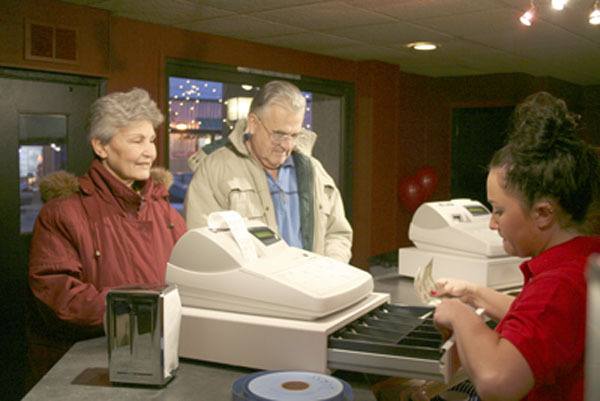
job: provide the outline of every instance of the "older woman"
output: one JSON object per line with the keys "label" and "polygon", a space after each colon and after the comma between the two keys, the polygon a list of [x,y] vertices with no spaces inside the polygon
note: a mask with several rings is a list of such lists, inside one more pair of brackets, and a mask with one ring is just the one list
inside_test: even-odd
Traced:
{"label": "older woman", "polygon": [[30,250],[29,283],[33,293],[52,320],[64,323],[69,327],[101,330],[107,292],[112,287],[128,284],[164,284],[166,264],[175,242],[186,230],[184,220],[168,203],[168,192],[166,186],[151,177],[151,167],[156,157],[155,129],[163,120],[163,116],[146,91],[137,88],[125,93],[117,92],[100,98],[91,106],[89,138],[95,157],[86,175],[78,178],[53,177],[44,183],[46,197],[58,196],[46,202],[37,219]]}

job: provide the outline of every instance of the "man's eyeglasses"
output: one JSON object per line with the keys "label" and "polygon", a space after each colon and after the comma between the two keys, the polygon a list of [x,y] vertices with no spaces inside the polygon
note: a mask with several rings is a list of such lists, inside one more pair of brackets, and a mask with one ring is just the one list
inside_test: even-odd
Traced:
{"label": "man's eyeglasses", "polygon": [[286,133],[278,131],[273,131],[266,127],[264,123],[258,115],[254,114],[256,118],[262,126],[270,136],[271,140],[276,143],[281,143],[288,142],[294,143],[298,137],[300,133]]}

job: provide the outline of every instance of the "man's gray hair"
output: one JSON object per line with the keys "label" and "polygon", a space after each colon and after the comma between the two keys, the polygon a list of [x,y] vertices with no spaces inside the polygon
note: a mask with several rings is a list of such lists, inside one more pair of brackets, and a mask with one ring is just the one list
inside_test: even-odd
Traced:
{"label": "man's gray hair", "polygon": [[147,91],[139,88],[135,88],[127,92],[115,92],[102,97],[96,100],[91,107],[89,117],[89,139],[99,139],[102,144],[108,143],[118,130],[134,122],[149,121],[155,128],[163,122],[164,118],[156,104],[150,97]]}
{"label": "man's gray hair", "polygon": [[274,80],[269,82],[263,86],[261,88],[253,99],[248,112],[254,113],[260,116],[261,113],[265,107],[276,104],[289,110],[296,113],[297,112],[304,111],[306,107],[306,100],[297,86],[285,81]]}

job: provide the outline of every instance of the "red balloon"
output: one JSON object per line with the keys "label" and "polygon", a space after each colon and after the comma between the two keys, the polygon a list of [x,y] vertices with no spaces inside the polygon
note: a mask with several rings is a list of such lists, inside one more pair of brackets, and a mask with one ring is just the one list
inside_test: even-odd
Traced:
{"label": "red balloon", "polygon": [[427,166],[418,170],[416,174],[416,179],[422,189],[425,200],[429,199],[434,192],[436,188],[438,180],[437,174],[434,168],[429,166]]}
{"label": "red balloon", "polygon": [[424,202],[425,198],[424,193],[420,184],[417,180],[415,176],[413,176],[402,179],[399,184],[399,198],[403,205],[411,212],[413,212]]}

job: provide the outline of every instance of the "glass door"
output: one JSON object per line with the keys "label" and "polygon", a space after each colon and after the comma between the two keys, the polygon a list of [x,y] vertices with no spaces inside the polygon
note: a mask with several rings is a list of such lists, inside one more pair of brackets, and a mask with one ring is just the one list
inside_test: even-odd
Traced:
{"label": "glass door", "polygon": [[[1,291],[3,298],[0,308],[3,325],[0,352],[6,365],[0,374],[0,382],[6,390],[3,395],[5,399],[21,399],[26,389],[25,376],[35,376],[27,367],[26,356],[33,348],[30,342],[28,351],[25,341],[25,317],[27,312],[26,303],[28,299],[27,264],[30,238],[35,219],[42,205],[38,182],[46,175],[57,170],[63,169],[78,175],[87,169],[92,156],[85,127],[89,106],[103,92],[103,80],[66,75],[0,68],[0,134],[2,138],[2,156],[0,160],[0,205],[0,219],[2,226],[0,233],[0,264],[2,268]],[[42,365],[45,354],[38,354],[37,364]]]}
{"label": "glass door", "polygon": [[262,84],[274,79],[282,79],[292,82],[300,88],[307,100],[307,106],[303,127],[317,132],[318,138],[313,149],[313,154],[323,165],[336,182],[343,196],[347,215],[350,220],[351,202],[351,147],[354,94],[353,86],[347,83],[314,79],[300,76],[269,71],[250,70],[246,68],[174,60],[168,62],[167,67],[169,145],[169,167],[175,178],[174,184],[170,191],[172,204],[181,211],[187,187],[193,173],[187,165],[187,159],[202,147],[227,137],[239,119],[246,117],[252,99]]}

